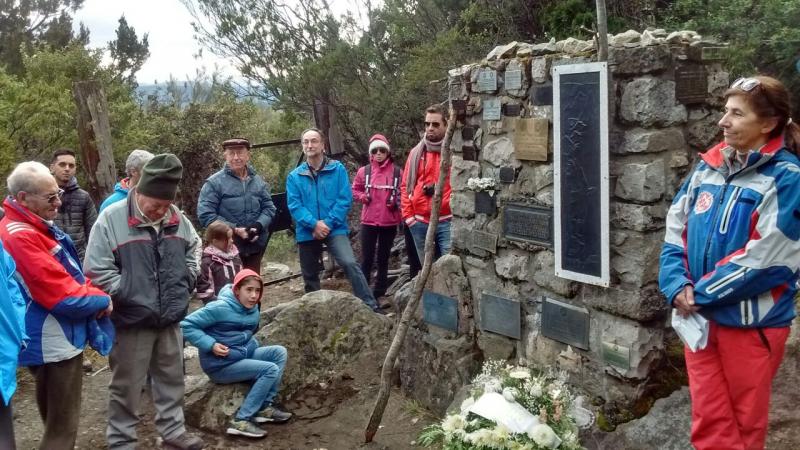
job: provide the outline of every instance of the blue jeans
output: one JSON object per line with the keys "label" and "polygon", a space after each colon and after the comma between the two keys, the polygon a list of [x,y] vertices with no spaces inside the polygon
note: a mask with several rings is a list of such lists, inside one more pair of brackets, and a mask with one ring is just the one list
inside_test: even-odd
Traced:
{"label": "blue jeans", "polygon": [[298,243],[299,256],[302,274],[304,279],[306,293],[316,291],[321,289],[319,277],[320,267],[319,262],[322,252],[322,244],[324,243],[335,260],[344,270],[352,286],[354,295],[360,299],[373,310],[378,308],[377,303],[359,264],[356,260],[349,240],[346,235],[329,236],[323,240],[307,241]]}
{"label": "blue jeans", "polygon": [[[451,221],[447,220],[438,223],[435,234],[435,252],[434,261],[441,257],[442,255],[450,253],[451,245]],[[409,227],[421,264],[424,260],[424,251],[426,236],[428,229],[428,224],[418,221]]]}
{"label": "blue jeans", "polygon": [[259,411],[270,404],[277,393],[287,360],[287,351],[283,346],[274,345],[272,346],[263,346],[256,349],[252,357],[235,362],[209,375],[212,382],[219,384],[226,384],[253,381],[252,386],[242,403],[236,415],[236,420],[249,420]]}

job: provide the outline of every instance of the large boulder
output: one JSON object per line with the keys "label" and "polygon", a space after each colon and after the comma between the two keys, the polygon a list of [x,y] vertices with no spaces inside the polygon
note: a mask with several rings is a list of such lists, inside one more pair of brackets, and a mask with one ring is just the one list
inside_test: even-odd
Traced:
{"label": "large boulder", "polygon": [[[297,397],[302,397],[306,388],[315,388],[345,377],[362,378],[372,380],[380,376],[380,366],[388,349],[394,322],[389,318],[374,313],[360,300],[348,293],[324,290],[307,294],[301,298],[275,307],[261,315],[267,322],[255,336],[263,344],[279,344],[287,348],[289,359],[284,373],[279,395],[284,401]],[[249,387],[245,384],[215,385],[204,375],[187,378],[185,409],[187,422],[193,426],[212,431],[220,431],[240,404]]]}

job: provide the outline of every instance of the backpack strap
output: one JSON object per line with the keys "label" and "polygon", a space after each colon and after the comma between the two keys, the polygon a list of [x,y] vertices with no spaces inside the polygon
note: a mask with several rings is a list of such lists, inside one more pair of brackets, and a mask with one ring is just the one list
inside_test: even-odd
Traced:
{"label": "backpack strap", "polygon": [[390,195],[387,199],[387,206],[391,207],[396,206],[399,198],[399,189],[402,175],[401,170],[397,165],[393,164],[393,179],[392,190]]}
{"label": "backpack strap", "polygon": [[365,166],[365,193],[368,199],[369,197],[370,199],[371,180],[371,162]]}

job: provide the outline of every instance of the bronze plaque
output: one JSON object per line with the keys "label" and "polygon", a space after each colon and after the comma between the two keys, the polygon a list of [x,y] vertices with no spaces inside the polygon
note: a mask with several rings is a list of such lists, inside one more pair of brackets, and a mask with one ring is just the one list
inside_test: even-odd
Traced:
{"label": "bronze plaque", "polygon": [[541,324],[542,334],[547,337],[585,350],[589,350],[589,314],[586,309],[548,298],[544,298],[542,309],[542,319]]}
{"label": "bronze plaque", "polygon": [[533,207],[516,204],[507,204],[503,211],[503,228],[504,236],[509,239],[534,243],[552,248],[553,244],[553,208]]}
{"label": "bronze plaque", "polygon": [[548,139],[549,127],[549,120],[542,118],[523,118],[517,120],[515,127],[514,142],[514,152],[517,159],[524,160],[547,161],[549,138]]}
{"label": "bronze plaque", "polygon": [[683,104],[701,103],[705,101],[708,89],[707,82],[707,74],[704,66],[698,65],[683,65],[675,68],[674,74],[675,82],[676,99]]}

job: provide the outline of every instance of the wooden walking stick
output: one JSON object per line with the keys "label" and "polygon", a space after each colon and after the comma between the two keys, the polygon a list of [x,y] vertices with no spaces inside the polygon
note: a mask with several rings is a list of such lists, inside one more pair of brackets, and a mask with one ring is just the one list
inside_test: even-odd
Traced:
{"label": "wooden walking stick", "polygon": [[391,373],[400,350],[407,334],[409,323],[415,312],[431,270],[435,248],[435,235],[439,219],[444,186],[447,178],[450,174],[451,156],[450,141],[455,130],[456,114],[451,104],[446,134],[442,142],[439,178],[435,186],[433,198],[429,225],[427,231],[424,250],[424,259],[421,271],[415,284],[412,296],[403,313],[393,339],[382,366],[380,387],[375,404],[365,431],[365,443],[371,442],[380,424],[389,398],[391,378]]}

